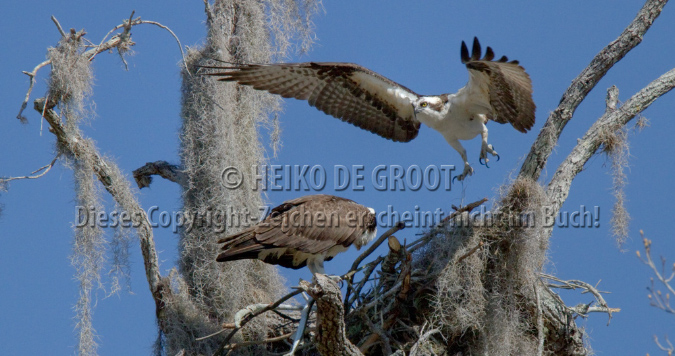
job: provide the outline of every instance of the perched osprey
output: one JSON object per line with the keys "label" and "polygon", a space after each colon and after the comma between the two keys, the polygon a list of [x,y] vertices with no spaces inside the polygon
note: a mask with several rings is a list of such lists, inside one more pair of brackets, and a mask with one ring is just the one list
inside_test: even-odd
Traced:
{"label": "perched osprey", "polygon": [[217,243],[223,243],[222,252],[218,256],[216,261],[223,262],[244,259],[258,259],[268,263],[295,269],[308,266],[312,274],[320,273],[325,274],[323,262],[330,260],[339,253],[345,251],[352,245],[359,249],[375,237],[377,227],[374,210],[361,205],[351,200],[329,195],[309,195],[285,202],[273,209],[268,217],[258,224],[240,232],[221,239]]}
{"label": "perched osprey", "polygon": [[489,119],[501,123],[510,123],[516,130],[525,133],[533,126],[535,119],[535,105],[532,98],[531,79],[517,61],[510,61],[504,56],[494,61],[494,51],[488,46],[485,55],[481,59],[481,47],[478,40],[474,38],[471,56],[464,41],[461,47],[461,60],[467,67],[470,77],[468,84],[455,94],[421,95],[381,75],[361,66],[350,63],[324,63],[248,64],[225,67],[205,67],[226,70],[206,74],[221,77],[220,81],[233,81],[288,98],[307,100],[309,104],[328,114],[393,141],[408,142],[418,135],[420,123],[424,123],[442,134],[446,140],[461,156],[464,162],[464,171],[457,177],[461,180],[473,172],[464,149],[459,140],[469,140],[481,134],[482,142],[479,162],[487,164],[489,154],[499,157],[488,141],[488,131],[485,125]]}

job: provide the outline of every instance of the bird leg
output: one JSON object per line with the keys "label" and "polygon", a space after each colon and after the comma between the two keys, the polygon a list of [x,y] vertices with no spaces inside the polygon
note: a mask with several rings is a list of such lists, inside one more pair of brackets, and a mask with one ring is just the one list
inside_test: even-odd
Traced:
{"label": "bird leg", "polygon": [[488,136],[488,132],[485,127],[481,134],[482,142],[481,146],[481,150],[479,159],[479,163],[489,168],[488,164],[489,160],[488,157],[488,153],[492,155],[497,157],[497,160],[501,159],[494,149],[492,145],[487,143]]}
{"label": "bird leg", "polygon": [[459,153],[464,163],[464,167],[463,172],[459,175],[454,177],[453,180],[456,179],[460,181],[464,180],[468,176],[473,175],[473,168],[469,165],[467,156],[466,151],[461,144],[456,138],[447,138],[446,136],[446,141]]}

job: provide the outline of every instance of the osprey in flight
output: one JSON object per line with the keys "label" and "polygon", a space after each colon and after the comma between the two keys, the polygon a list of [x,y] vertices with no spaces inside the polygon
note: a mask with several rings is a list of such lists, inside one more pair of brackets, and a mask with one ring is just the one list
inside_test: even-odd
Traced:
{"label": "osprey in flight", "polygon": [[248,64],[225,67],[205,67],[225,70],[207,74],[219,77],[221,81],[233,81],[288,98],[307,100],[310,105],[330,115],[393,141],[408,142],[418,135],[421,122],[442,134],[446,140],[461,156],[464,163],[464,171],[457,177],[461,180],[473,173],[464,149],[459,140],[469,140],[480,134],[482,139],[479,162],[487,164],[489,154],[499,157],[488,141],[488,131],[485,125],[489,119],[501,123],[510,123],[516,130],[525,133],[533,126],[535,119],[535,105],[532,98],[532,88],[529,76],[517,61],[508,61],[506,55],[495,61],[493,49],[487,47],[485,54],[481,59],[481,46],[475,37],[471,56],[465,43],[461,47],[461,61],[468,69],[470,78],[467,85],[454,94],[421,95],[381,75],[361,66],[350,63],[324,63]]}
{"label": "osprey in flight", "polygon": [[217,261],[222,262],[245,259],[258,259],[268,263],[294,269],[308,266],[312,274],[320,273],[325,274],[323,263],[331,259],[340,252],[344,252],[352,245],[359,249],[375,237],[377,227],[374,210],[361,205],[351,200],[329,195],[311,195],[284,202],[272,210],[269,216],[256,225],[242,231],[219,240],[224,251],[218,255]]}

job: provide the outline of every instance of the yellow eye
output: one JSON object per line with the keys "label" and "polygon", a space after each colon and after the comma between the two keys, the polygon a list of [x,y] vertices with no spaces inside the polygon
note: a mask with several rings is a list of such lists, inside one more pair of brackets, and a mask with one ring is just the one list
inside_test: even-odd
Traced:
{"label": "yellow eye", "polygon": [[424,108],[428,106],[428,103],[427,102],[423,102],[419,105]]}

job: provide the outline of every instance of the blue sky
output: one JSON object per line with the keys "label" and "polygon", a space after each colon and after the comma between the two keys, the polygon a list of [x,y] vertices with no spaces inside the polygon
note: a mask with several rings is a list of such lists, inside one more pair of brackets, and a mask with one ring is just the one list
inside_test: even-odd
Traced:
{"label": "blue sky", "polygon": [[[271,164],[323,166],[330,173],[335,165],[363,165],[366,178],[363,191],[346,190],[336,193],[384,212],[391,204],[396,211],[433,210],[497,195],[497,189],[516,173],[549,112],[557,106],[563,91],[599,50],[618,36],[642,5],[641,1],[604,1],[586,2],[446,2],[325,2],[325,12],[315,18],[317,42],[310,53],[288,61],[339,61],[360,63],[422,94],[454,92],[465,84],[468,76],[459,59],[459,43],[477,36],[483,44],[492,46],[496,54],[519,60],[532,78],[537,109],[534,131],[524,135],[505,125],[489,124],[490,140],[502,157],[488,169],[478,164],[479,139],[464,143],[476,173],[463,184],[453,185],[451,190],[377,191],[368,177],[377,165],[462,165],[458,154],[434,131],[425,127],[411,144],[393,143],[329,117],[299,101],[287,100],[281,119],[283,148]],[[673,175],[671,137],[675,132],[673,93],[665,95],[643,113],[652,125],[640,133],[632,133],[626,194],[631,218],[630,237],[621,252],[610,233],[611,185],[610,163],[602,156],[594,157],[577,177],[563,211],[573,212],[585,206],[600,208],[599,228],[555,228],[551,241],[547,271],[563,279],[581,279],[613,293],[605,297],[610,306],[621,308],[607,327],[607,315],[596,314],[577,323],[586,328],[592,347],[598,355],[660,353],[652,340],[652,334],[675,336],[675,318],[648,305],[647,290],[651,273],[635,256],[635,250],[642,250],[640,228],[654,241],[654,253],[675,261],[675,244],[671,227],[675,189],[667,178]],[[4,210],[0,220],[0,311],[0,340],[4,354],[73,354],[77,348],[73,307],[79,292],[69,260],[75,214],[72,170],[59,165],[39,180],[11,182],[9,192],[0,195]],[[5,19],[1,22],[0,91],[0,176],[23,176],[54,159],[54,137],[45,127],[41,135],[39,115],[28,109],[29,124],[22,125],[15,118],[28,86],[28,78],[20,71],[29,71],[45,58],[46,47],[55,45],[60,37],[49,17],[54,14],[65,28],[87,29],[87,37],[95,42],[136,9],[136,15],[169,26],[186,46],[198,46],[204,39],[204,15],[201,2],[165,1],[161,6],[127,1],[107,2],[71,1],[64,5],[46,1],[2,2],[0,9]],[[180,78],[179,69],[180,54],[173,38],[159,28],[147,25],[132,30],[136,44],[127,72],[117,55],[102,54],[94,62],[96,115],[84,129],[103,153],[113,158],[127,175],[146,162],[160,160],[178,162]],[[603,112],[606,88],[617,84],[622,102],[673,66],[672,36],[675,31],[675,10],[669,4],[640,44],[608,73],[580,107],[562,135],[542,179],[547,181],[578,139]],[[132,247],[132,292],[106,298],[104,291],[99,291],[94,318],[102,355],[149,353],[156,334],[154,307],[145,279],[138,244]],[[150,188],[137,193],[143,207],[176,212],[180,207],[179,187],[157,178]],[[169,227],[154,230],[163,272],[170,270],[176,259],[177,239]],[[329,273],[342,274],[358,253],[351,251],[325,264]],[[272,204],[317,191],[268,191],[266,200]],[[281,270],[291,287],[310,273]],[[569,305],[591,302],[591,298],[574,293],[562,293]],[[33,98],[45,93],[46,69],[40,72]],[[396,236],[411,242],[422,229],[408,228]]]}

